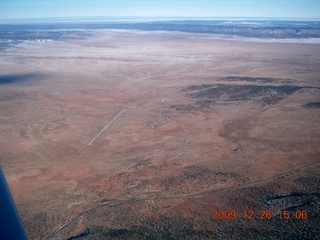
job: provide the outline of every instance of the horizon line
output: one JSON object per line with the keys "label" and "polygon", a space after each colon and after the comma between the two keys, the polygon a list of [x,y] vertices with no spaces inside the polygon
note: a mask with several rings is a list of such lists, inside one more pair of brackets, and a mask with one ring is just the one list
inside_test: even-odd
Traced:
{"label": "horizon line", "polygon": [[185,20],[198,20],[196,19],[203,20],[272,20],[295,21],[320,21],[320,18],[291,18],[269,17],[245,17],[241,16],[237,17],[232,17],[228,16],[222,17],[214,17],[210,16],[202,17],[204,16],[199,17],[195,16],[152,16],[154,17],[148,16],[69,16],[67,17],[39,17],[31,18],[33,17],[13,18],[0,18],[0,22],[8,22],[29,21],[27,22],[36,21],[38,22],[43,21],[49,21],[49,20],[57,22],[65,20],[88,20],[97,21],[101,20],[110,21],[135,20],[172,20],[176,19]]}

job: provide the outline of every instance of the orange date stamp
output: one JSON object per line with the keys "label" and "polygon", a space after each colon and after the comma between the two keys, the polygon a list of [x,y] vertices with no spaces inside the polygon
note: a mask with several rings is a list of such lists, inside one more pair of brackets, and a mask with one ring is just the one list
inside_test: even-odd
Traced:
{"label": "orange date stamp", "polygon": [[212,215],[212,219],[217,220],[225,220],[223,219],[231,220],[239,218],[249,219],[247,220],[253,219],[270,220],[274,218],[276,218],[286,220],[290,219],[305,220],[308,218],[308,212],[305,210],[298,210],[294,211],[282,210],[276,213],[272,213],[272,211],[270,210],[262,210],[258,211],[248,210],[241,211],[231,210],[213,210]]}

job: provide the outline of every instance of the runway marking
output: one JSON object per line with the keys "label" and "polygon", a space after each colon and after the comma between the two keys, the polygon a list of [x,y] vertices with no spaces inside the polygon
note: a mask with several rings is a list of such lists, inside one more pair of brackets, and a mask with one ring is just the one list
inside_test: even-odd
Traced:
{"label": "runway marking", "polygon": [[92,144],[105,130],[119,117],[122,113],[126,111],[125,109],[121,110],[106,126],[97,134],[95,138],[91,139],[93,140],[87,145],[92,145]]}

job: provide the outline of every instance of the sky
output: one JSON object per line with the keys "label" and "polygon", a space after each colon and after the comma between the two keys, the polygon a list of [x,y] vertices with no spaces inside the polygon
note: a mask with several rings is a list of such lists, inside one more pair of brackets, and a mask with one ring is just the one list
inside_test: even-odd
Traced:
{"label": "sky", "polygon": [[17,0],[0,0],[0,19],[42,18],[63,17],[93,17],[97,16],[106,17],[183,17],[238,18],[236,17],[245,18],[268,18],[285,19],[289,18],[298,19],[304,18],[311,19],[320,19],[320,0],[111,0]]}

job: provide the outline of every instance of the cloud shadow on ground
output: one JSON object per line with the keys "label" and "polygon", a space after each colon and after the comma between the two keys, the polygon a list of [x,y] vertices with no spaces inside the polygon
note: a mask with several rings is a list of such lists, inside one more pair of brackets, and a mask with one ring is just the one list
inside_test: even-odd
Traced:
{"label": "cloud shadow on ground", "polygon": [[5,85],[21,83],[26,82],[32,81],[38,79],[38,78],[40,75],[39,73],[35,72],[34,73],[30,73],[12,74],[0,75],[0,85]]}

